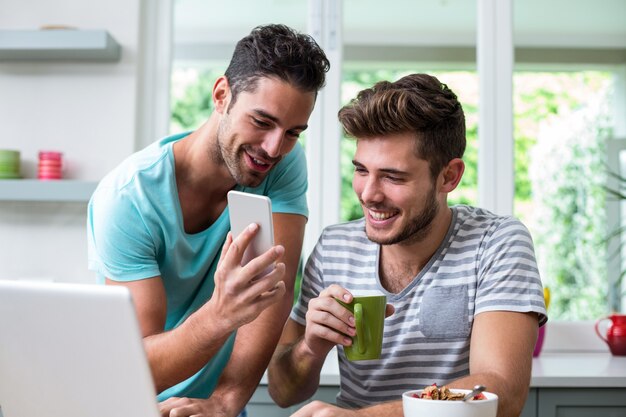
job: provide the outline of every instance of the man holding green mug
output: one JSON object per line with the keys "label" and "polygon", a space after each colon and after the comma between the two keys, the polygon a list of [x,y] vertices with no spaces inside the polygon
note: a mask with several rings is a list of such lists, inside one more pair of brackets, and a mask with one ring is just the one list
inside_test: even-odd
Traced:
{"label": "man holding green mug", "polygon": [[[395,82],[381,82],[363,91],[338,113],[346,134],[357,139],[354,167],[353,187],[365,214],[363,219],[325,228],[306,265],[300,297],[291,314],[269,367],[269,387],[272,398],[283,407],[306,401],[318,388],[320,370],[329,351],[337,344],[341,382],[337,406],[313,401],[293,416],[402,416],[401,393],[436,383],[462,389],[481,384],[499,396],[498,417],[518,416],[524,406],[530,380],[532,353],[538,329],[547,319],[532,240],[524,224],[509,216],[499,216],[477,207],[461,206],[448,207],[446,196],[458,186],[464,171],[465,125],[463,110],[454,93],[433,76],[413,73]],[[347,354],[360,336],[354,313],[336,300],[351,304],[356,295],[371,295],[385,293],[388,303],[380,358],[351,361]]]}

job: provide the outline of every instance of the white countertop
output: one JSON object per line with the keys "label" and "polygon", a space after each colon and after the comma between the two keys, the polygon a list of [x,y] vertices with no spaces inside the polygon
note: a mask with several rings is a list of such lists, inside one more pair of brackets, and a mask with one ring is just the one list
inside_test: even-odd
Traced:
{"label": "white countertop", "polygon": [[[530,388],[550,387],[555,388],[585,387],[590,388],[601,387],[626,388],[626,356],[614,356],[607,352],[593,353],[547,353],[543,352],[538,358],[534,358]],[[330,351],[321,373],[320,380],[320,386],[339,386],[339,370],[335,351]],[[267,385],[267,378],[265,374],[260,385]]]}
{"label": "white countertop", "polygon": [[533,365],[531,383],[531,387],[608,387],[626,388],[626,356],[614,356],[609,353],[547,353],[543,352],[539,357],[533,359]]}

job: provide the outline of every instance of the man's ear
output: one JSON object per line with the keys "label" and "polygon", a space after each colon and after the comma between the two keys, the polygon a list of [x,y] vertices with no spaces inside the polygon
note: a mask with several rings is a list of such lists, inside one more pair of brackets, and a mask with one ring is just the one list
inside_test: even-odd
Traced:
{"label": "man's ear", "polygon": [[231,98],[231,91],[230,86],[228,80],[225,76],[220,76],[216,81],[213,88],[212,94],[212,98],[215,110],[216,111],[221,114],[223,114],[227,111]]}
{"label": "man's ear", "polygon": [[442,172],[443,182],[441,186],[441,192],[449,193],[455,189],[458,185],[461,180],[465,167],[464,162],[459,158],[453,158],[444,168]]}

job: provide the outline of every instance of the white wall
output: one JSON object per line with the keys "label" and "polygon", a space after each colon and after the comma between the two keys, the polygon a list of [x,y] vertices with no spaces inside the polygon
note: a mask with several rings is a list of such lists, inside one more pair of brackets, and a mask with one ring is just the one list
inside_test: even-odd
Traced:
{"label": "white wall", "polygon": [[[43,149],[63,151],[67,179],[98,180],[135,149],[136,116],[139,67],[138,56],[140,33],[141,0],[0,0],[0,29],[35,29],[47,24],[62,24],[84,29],[106,29],[122,45],[122,59],[115,63],[41,62],[0,62],[0,149],[15,149],[21,151],[23,177],[35,178],[38,151]],[[49,279],[66,282],[93,282],[94,276],[87,268],[86,237],[86,203],[40,203],[0,201],[0,279]]]}

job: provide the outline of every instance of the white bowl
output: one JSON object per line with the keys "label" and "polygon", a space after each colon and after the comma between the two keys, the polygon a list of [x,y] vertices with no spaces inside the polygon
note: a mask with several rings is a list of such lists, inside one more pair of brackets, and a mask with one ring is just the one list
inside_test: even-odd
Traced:
{"label": "white bowl", "polygon": [[[413,394],[421,395],[423,390],[414,390],[406,392],[402,395],[404,417],[422,417],[426,416],[449,417],[496,417],[498,398],[496,394],[484,392],[486,399],[463,402],[464,401],[453,401],[431,400],[412,397]],[[463,389],[450,389],[451,392],[465,394],[471,391]]]}

